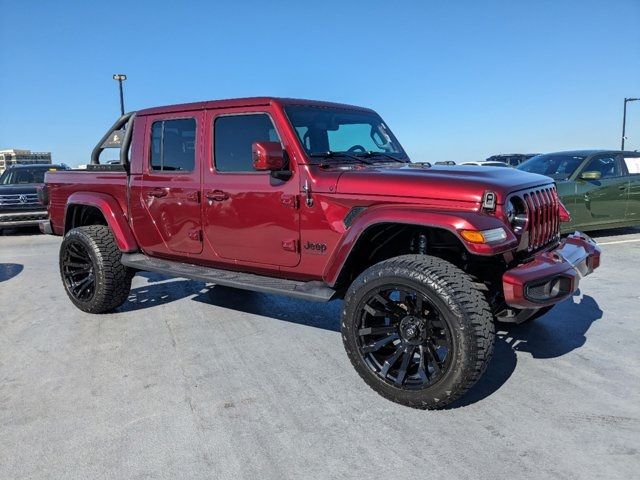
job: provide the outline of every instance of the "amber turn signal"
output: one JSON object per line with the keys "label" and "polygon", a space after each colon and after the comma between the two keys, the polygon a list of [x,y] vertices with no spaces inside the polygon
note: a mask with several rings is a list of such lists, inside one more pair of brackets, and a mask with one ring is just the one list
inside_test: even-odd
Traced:
{"label": "amber turn signal", "polygon": [[468,241],[472,243],[485,243],[485,239],[482,233],[483,232],[472,230],[462,230],[460,233],[463,238]]}
{"label": "amber turn signal", "polygon": [[502,228],[495,228],[493,229],[480,231],[470,230],[461,230],[460,233],[463,238],[468,241],[472,243],[484,243],[499,242],[506,239],[507,237],[505,230]]}

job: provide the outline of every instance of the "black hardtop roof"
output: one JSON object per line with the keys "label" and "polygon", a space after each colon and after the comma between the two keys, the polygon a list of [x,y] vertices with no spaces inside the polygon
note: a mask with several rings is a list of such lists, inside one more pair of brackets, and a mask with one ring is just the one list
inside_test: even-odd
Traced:
{"label": "black hardtop roof", "polygon": [[194,110],[256,106],[268,105],[276,103],[282,105],[306,105],[333,108],[344,108],[353,110],[368,111],[372,111],[371,109],[347,104],[303,99],[272,97],[248,97],[241,98],[205,101],[190,103],[160,106],[140,110],[135,113],[139,116]]}

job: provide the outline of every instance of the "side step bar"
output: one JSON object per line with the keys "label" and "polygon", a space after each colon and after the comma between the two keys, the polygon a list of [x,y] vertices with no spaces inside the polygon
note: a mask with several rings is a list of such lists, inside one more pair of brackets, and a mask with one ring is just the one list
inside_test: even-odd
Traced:
{"label": "side step bar", "polygon": [[134,253],[130,254],[124,253],[121,259],[123,265],[139,270],[156,272],[235,288],[282,295],[307,300],[322,302],[330,301],[334,296],[336,291],[319,281],[304,282],[263,276],[259,275],[212,268],[156,258],[152,258],[140,253]]}

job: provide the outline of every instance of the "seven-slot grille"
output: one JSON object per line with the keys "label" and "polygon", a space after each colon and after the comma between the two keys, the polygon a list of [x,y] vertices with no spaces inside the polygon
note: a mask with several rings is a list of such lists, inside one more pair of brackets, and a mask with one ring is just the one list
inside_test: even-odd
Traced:
{"label": "seven-slot grille", "polygon": [[533,189],[521,195],[528,210],[528,222],[526,228],[528,235],[528,250],[536,250],[559,238],[559,198],[555,186]]}
{"label": "seven-slot grille", "polygon": [[0,206],[11,206],[15,207],[22,206],[28,206],[39,205],[38,197],[36,193],[30,193],[26,194],[16,194],[0,195]]}

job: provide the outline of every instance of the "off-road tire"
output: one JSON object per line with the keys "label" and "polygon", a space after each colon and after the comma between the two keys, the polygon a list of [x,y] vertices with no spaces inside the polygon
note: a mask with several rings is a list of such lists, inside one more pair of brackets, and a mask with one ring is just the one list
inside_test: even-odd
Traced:
{"label": "off-road tire", "polygon": [[[493,316],[482,292],[475,288],[470,277],[454,265],[439,258],[425,255],[404,255],[389,259],[374,265],[360,274],[347,291],[342,314],[341,331],[345,349],[356,371],[371,388],[387,399],[412,408],[429,409],[445,408],[465,394],[477,381],[486,369],[492,355],[495,337]],[[364,302],[376,288],[387,288],[383,285],[398,285],[410,288],[428,297],[434,307],[439,310],[451,333],[452,355],[448,368],[438,381],[421,389],[405,389],[392,384],[384,379],[367,364],[358,342],[358,330]]]}
{"label": "off-road tire", "polygon": [[[122,252],[120,251],[108,226],[100,225],[93,225],[75,228],[69,231],[65,236],[60,248],[60,256],[59,263],[61,275],[66,292],[73,304],[82,311],[90,313],[102,313],[109,312],[120,306],[127,300],[131,286],[131,282],[135,272],[121,263]],[[65,256],[70,248],[82,250],[83,246],[88,256],[87,260],[90,264],[94,280],[93,293],[85,298],[80,298],[73,293],[69,283],[65,278]]]}

